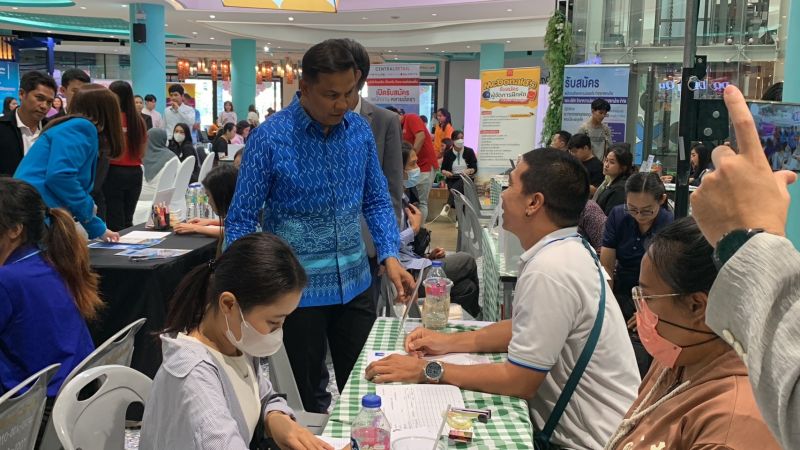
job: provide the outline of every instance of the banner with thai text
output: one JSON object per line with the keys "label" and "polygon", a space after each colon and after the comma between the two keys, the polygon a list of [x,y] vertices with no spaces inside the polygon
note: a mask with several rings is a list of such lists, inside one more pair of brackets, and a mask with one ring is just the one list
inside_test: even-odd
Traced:
{"label": "banner with thai text", "polygon": [[367,82],[368,90],[368,101],[381,107],[392,106],[407,113],[419,114],[420,108],[420,64],[392,63],[372,65]]}

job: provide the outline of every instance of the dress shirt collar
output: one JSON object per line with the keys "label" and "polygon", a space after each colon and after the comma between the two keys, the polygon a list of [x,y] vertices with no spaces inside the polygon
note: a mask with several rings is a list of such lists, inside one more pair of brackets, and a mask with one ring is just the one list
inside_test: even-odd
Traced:
{"label": "dress shirt collar", "polygon": [[34,136],[38,136],[38,135],[42,128],[42,123],[40,120],[37,126],[36,130],[34,130],[30,128],[22,122],[22,121],[19,114],[19,107],[15,112],[17,127],[19,128],[23,128],[27,130]]}
{"label": "dress shirt collar", "polygon": [[579,237],[578,231],[577,227],[567,227],[555,231],[547,235],[541,239],[533,246],[522,254],[520,258],[523,264],[527,263],[532,259],[543,249],[552,242],[571,237]]}
{"label": "dress shirt collar", "polygon": [[[303,129],[307,130],[311,128],[316,128],[322,135],[323,128],[321,124],[320,124],[309,115],[303,107],[300,101],[301,94],[299,90],[295,95],[293,102],[289,107],[292,111],[295,119],[303,126]],[[347,111],[341,123],[346,131],[349,128],[350,124],[348,116],[354,112],[351,111]],[[330,128],[329,135],[339,128],[339,124]]]}

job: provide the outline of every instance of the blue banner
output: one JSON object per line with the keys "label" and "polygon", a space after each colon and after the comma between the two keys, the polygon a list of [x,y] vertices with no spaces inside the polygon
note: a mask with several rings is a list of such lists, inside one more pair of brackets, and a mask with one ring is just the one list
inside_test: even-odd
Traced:
{"label": "blue banner", "polygon": [[[577,132],[578,128],[591,117],[591,104],[595,99],[602,98],[609,102],[611,110],[604,120],[611,130],[612,143],[625,142],[627,115],[628,92],[630,69],[629,65],[578,65],[565,67],[562,118],[562,128],[571,133]],[[640,161],[641,155],[634,155]]]}
{"label": "blue banner", "polygon": [[19,89],[19,73],[18,62],[0,61],[0,102],[6,97],[12,97],[17,98]]}

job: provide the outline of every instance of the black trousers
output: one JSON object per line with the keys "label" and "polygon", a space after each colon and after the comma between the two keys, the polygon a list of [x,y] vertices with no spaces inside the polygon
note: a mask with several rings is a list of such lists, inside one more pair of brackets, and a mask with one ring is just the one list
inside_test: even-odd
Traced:
{"label": "black trousers", "polygon": [[132,167],[111,165],[108,170],[108,174],[103,185],[103,193],[105,198],[107,227],[113,231],[118,231],[133,226],[133,217],[141,191],[143,179],[143,172],[141,166]]}
{"label": "black trousers", "polygon": [[343,389],[366,341],[376,317],[376,313],[368,289],[346,304],[299,308],[287,317],[283,327],[284,333],[284,342],[303,404],[305,410],[311,412],[328,413],[319,403],[317,393],[323,377],[320,368],[325,365],[326,338],[331,351],[338,390]]}

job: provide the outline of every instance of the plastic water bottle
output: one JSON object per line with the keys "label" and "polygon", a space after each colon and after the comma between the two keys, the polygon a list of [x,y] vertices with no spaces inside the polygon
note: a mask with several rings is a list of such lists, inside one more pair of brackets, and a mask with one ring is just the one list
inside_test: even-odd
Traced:
{"label": "plastic water bottle", "polygon": [[194,218],[194,213],[192,209],[192,203],[193,197],[192,188],[188,187],[185,195],[186,209],[186,219],[187,221]]}
{"label": "plastic water bottle", "polygon": [[426,279],[435,278],[447,278],[443,267],[445,262],[438,260],[435,261],[432,261],[432,266],[428,273]]}
{"label": "plastic water bottle", "polygon": [[390,442],[391,428],[388,420],[381,409],[381,397],[374,394],[367,394],[362,399],[362,408],[353,422],[350,441],[352,450],[390,450]]}
{"label": "plastic water bottle", "polygon": [[443,330],[447,325],[449,317],[450,301],[450,291],[453,285],[452,281],[447,278],[444,270],[442,261],[432,261],[432,267],[423,283],[425,290],[425,297],[422,310],[422,323],[425,328],[435,330]]}

